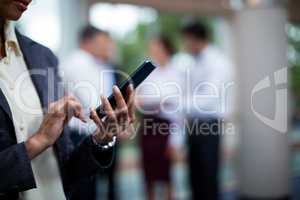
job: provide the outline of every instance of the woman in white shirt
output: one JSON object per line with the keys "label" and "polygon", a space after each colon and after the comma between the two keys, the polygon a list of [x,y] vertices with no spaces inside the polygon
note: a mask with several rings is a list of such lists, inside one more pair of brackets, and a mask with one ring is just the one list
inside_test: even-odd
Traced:
{"label": "woman in white shirt", "polygon": [[176,123],[181,104],[180,100],[181,88],[181,77],[179,72],[172,66],[171,59],[174,52],[174,49],[170,41],[167,37],[161,36],[151,40],[149,43],[149,54],[151,59],[155,61],[158,67],[145,81],[138,89],[137,94],[138,109],[142,114],[141,127],[140,125],[142,159],[147,191],[148,199],[154,199],[154,185],[158,182],[164,183],[165,193],[166,197],[163,199],[172,199],[172,190],[170,176],[171,161],[167,150],[169,137],[171,132],[170,127],[172,123]]}

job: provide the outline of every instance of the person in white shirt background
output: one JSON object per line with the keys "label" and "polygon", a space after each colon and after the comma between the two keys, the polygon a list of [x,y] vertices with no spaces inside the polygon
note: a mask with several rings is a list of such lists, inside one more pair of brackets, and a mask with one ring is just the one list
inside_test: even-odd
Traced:
{"label": "person in white shirt background", "polygon": [[175,49],[169,38],[165,36],[159,36],[150,40],[148,46],[149,57],[155,62],[158,67],[152,73],[137,90],[137,107],[142,115],[141,124],[139,132],[143,166],[147,195],[147,199],[152,200],[155,198],[155,187],[158,182],[163,183],[163,188],[164,194],[163,199],[173,199],[173,194],[170,174],[172,162],[169,150],[169,142],[172,129],[170,127],[172,123],[177,125],[180,123],[181,117],[180,110],[177,108],[181,105],[180,98],[178,98],[183,82],[180,72],[173,66],[172,57],[175,52]]}
{"label": "person in white shirt background", "polygon": [[195,60],[195,66],[188,70],[189,85],[186,96],[186,117],[188,120],[187,126],[188,138],[188,153],[192,199],[207,199],[214,200],[218,199],[219,188],[218,183],[219,151],[220,136],[224,127],[222,127],[222,121],[230,113],[232,108],[228,99],[232,96],[227,89],[231,86],[233,79],[233,71],[232,64],[220,50],[210,44],[209,37],[209,30],[204,24],[198,23],[190,23],[183,27],[182,31],[185,47],[187,51]]}
{"label": "person in white shirt background", "polygon": [[[101,30],[89,25],[83,27],[79,34],[79,48],[64,60],[60,66],[60,73],[63,79],[66,90],[74,95],[79,99],[88,114],[90,107],[97,107],[100,101],[99,94],[106,96],[109,96],[112,92],[111,88],[116,82],[113,69],[110,64],[114,54],[114,43],[108,32]],[[85,124],[75,119],[70,122],[70,126],[81,134],[89,134],[92,130],[91,124]]]}
{"label": "person in white shirt background", "polygon": [[[90,107],[94,108],[100,105],[99,94],[106,96],[109,96],[112,92],[112,87],[116,82],[115,71],[111,63],[113,59],[115,46],[113,41],[108,32],[101,30],[90,25],[83,27],[79,33],[79,48],[72,53],[60,66],[60,72],[64,82],[64,85],[68,93],[75,95],[79,100],[83,106],[85,113],[89,113]],[[91,134],[96,128],[94,124],[90,122],[86,123],[83,123],[75,118],[70,121],[69,125],[72,131],[72,135],[71,136],[74,143],[80,143],[81,139],[85,138],[85,136]],[[115,162],[113,162],[112,166],[103,173],[108,175],[109,191],[108,194],[110,200],[115,199],[114,194],[114,180]],[[79,195],[88,199],[96,199],[96,179],[93,186],[87,185],[78,192]]]}

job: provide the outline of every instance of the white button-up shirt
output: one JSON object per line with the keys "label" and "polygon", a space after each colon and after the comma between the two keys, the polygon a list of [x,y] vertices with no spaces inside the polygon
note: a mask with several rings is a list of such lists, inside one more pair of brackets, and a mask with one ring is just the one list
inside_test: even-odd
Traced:
{"label": "white button-up shirt", "polygon": [[[114,71],[111,67],[84,50],[78,49],[71,54],[59,67],[61,76],[65,87],[68,93],[70,93],[77,97],[82,105],[86,115],[88,116],[90,112],[88,108],[95,108],[100,105],[100,95],[109,96],[112,92],[112,88],[115,83]],[[70,129],[76,130],[80,133],[85,134],[89,134],[93,133],[96,129],[95,123],[93,123],[90,119],[86,124],[76,118],[72,118],[69,123]]]}
{"label": "white button-up shirt", "polygon": [[[21,51],[16,37],[15,30],[11,22],[7,22],[5,26],[5,46],[6,56],[0,60],[0,87],[7,100],[11,110],[17,141],[19,143],[24,142],[38,130],[41,124],[43,117],[43,113],[39,97],[31,79]],[[54,200],[52,199],[61,200],[65,199],[64,193],[57,160],[54,154],[53,148],[50,148],[31,161],[32,168],[37,187],[36,189],[29,190],[21,194],[21,199],[30,200]]]}
{"label": "white button-up shirt", "polygon": [[183,117],[183,105],[184,101],[182,97],[184,92],[185,87],[184,82],[184,73],[180,73],[182,72],[176,68],[174,61],[170,61],[166,66],[160,66],[155,69],[147,78],[136,90],[136,95],[138,99],[140,106],[137,107],[140,112],[146,112],[143,114],[154,114],[169,120],[173,124],[173,128],[170,128],[169,144],[175,147],[180,147],[184,143],[184,139],[183,134],[184,134]]}
{"label": "white button-up shirt", "polygon": [[188,71],[189,82],[190,85],[187,97],[188,100],[187,111],[188,116],[193,117],[205,117],[223,117],[227,116],[233,112],[234,91],[235,87],[233,66],[229,60],[216,48],[212,46],[208,46],[198,54],[196,58],[196,65]]}
{"label": "white button-up shirt", "polygon": [[[183,102],[181,96],[184,85],[184,78],[180,71],[174,67],[172,61],[164,66],[160,66],[156,68],[136,90],[137,97],[140,102],[145,109],[142,108],[142,112],[144,111],[149,114],[153,114],[158,115],[161,117],[166,118],[172,121],[176,121],[180,118],[182,118],[182,104]],[[150,106],[150,110],[146,109]]]}

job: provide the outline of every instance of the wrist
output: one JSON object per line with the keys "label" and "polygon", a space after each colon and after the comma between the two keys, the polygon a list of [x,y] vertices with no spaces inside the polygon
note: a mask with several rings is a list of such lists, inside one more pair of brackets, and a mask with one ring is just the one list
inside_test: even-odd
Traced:
{"label": "wrist", "polygon": [[97,129],[92,135],[92,140],[93,138],[94,143],[99,144],[99,145],[106,144],[112,140],[113,139],[106,134],[101,132]]}
{"label": "wrist", "polygon": [[99,136],[99,134],[94,134],[92,135],[92,139],[94,143],[94,144],[99,145],[105,144],[110,141],[108,141],[108,140],[104,138]]}
{"label": "wrist", "polygon": [[32,137],[41,147],[47,148],[53,145],[53,141],[52,143],[51,141],[47,136],[47,135],[39,132]]}
{"label": "wrist", "polygon": [[37,133],[38,134],[36,134],[28,139],[25,144],[30,160],[34,158],[45,150],[52,145],[48,142],[44,136]]}
{"label": "wrist", "polygon": [[112,140],[107,141],[103,141],[103,140],[99,142],[96,139],[94,135],[92,136],[92,140],[94,144],[97,148],[98,149],[102,150],[103,151],[108,150],[115,146],[117,138],[117,136],[114,136],[110,139]]}

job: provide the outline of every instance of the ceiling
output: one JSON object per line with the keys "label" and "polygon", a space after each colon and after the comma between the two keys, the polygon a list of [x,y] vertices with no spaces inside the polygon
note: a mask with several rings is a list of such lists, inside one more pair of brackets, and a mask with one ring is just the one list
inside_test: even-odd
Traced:
{"label": "ceiling", "polygon": [[[146,6],[152,7],[159,10],[163,11],[167,11],[181,13],[186,13],[204,15],[210,15],[225,16],[234,13],[234,9],[230,6],[230,2],[235,2],[231,0],[88,0],[90,5],[96,3],[100,2],[113,3],[122,3]],[[293,22],[300,23],[300,0],[268,0],[274,2],[284,2],[288,1],[287,5],[289,16],[289,20]],[[243,1],[248,1],[248,3],[253,3],[261,1],[259,0],[240,0]],[[266,0],[261,0],[263,4]],[[235,1],[239,2],[238,0]]]}
{"label": "ceiling", "polygon": [[88,1],[92,4],[97,2],[116,3],[121,3],[132,4],[136,5],[147,6],[155,8],[159,10],[166,11],[181,13],[186,13],[206,15],[226,15],[231,13],[231,11],[228,5],[228,0],[90,0]]}

